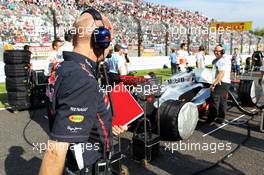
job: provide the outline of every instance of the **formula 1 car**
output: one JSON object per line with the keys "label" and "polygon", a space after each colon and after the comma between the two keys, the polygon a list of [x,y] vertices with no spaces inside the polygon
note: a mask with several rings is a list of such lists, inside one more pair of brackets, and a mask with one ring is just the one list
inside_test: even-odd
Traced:
{"label": "formula 1 car", "polygon": [[[147,99],[147,116],[153,121],[157,122],[157,108],[159,108],[160,118],[160,135],[163,140],[171,140],[188,139],[193,133],[197,125],[199,119],[199,115],[204,115],[208,108],[211,92],[209,88],[215,74],[212,69],[202,68],[204,69],[196,69],[190,72],[182,72],[172,76],[162,84],[161,92],[159,100],[159,105],[156,99],[148,92]],[[238,80],[240,81],[233,82],[229,92],[229,97],[237,108],[244,113],[250,115],[254,115],[254,113],[246,111],[239,103],[236,99],[240,99],[239,100],[243,106],[255,106],[259,98],[256,92],[256,86],[253,80]],[[152,84],[156,77],[152,73],[151,76],[144,77],[128,76],[121,76],[120,78],[123,84],[135,86],[142,84],[143,86]],[[142,106],[145,105],[139,101],[141,94],[133,94]]]}

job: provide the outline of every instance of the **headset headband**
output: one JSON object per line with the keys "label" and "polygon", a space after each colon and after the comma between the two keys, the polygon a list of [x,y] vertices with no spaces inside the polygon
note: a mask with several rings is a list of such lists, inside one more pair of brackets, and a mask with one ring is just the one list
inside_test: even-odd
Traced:
{"label": "headset headband", "polygon": [[101,15],[97,10],[93,8],[90,8],[86,10],[81,13],[82,16],[84,13],[88,13],[91,14],[94,20],[102,20],[102,16]]}

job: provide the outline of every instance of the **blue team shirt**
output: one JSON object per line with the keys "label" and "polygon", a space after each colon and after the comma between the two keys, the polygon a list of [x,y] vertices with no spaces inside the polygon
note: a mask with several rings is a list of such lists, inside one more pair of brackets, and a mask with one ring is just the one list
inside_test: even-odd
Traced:
{"label": "blue team shirt", "polygon": [[169,57],[169,58],[171,62],[172,63],[177,64],[177,58],[176,53],[172,53]]}

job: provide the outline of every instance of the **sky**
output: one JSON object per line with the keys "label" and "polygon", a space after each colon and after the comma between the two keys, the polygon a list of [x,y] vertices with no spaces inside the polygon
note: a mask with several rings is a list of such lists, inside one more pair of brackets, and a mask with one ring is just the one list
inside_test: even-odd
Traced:
{"label": "sky", "polygon": [[188,10],[197,11],[205,15],[211,19],[212,18],[222,21],[230,22],[235,21],[233,22],[240,21],[253,21],[253,29],[264,27],[264,0],[221,0],[217,1],[213,0],[145,0],[145,2],[149,2],[161,4],[166,5],[171,7],[173,6],[182,9]]}

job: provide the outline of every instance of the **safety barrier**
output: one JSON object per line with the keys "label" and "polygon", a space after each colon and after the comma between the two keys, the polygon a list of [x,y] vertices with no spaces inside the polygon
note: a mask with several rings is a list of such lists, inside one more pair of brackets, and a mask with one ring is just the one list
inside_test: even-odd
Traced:
{"label": "safety barrier", "polygon": [[[132,71],[142,70],[153,69],[158,69],[163,68],[164,65],[167,65],[169,68],[170,66],[169,56],[156,56],[154,57],[131,57],[129,58],[131,63],[129,67],[129,70]],[[43,69],[45,68],[46,60],[33,60],[31,61],[34,70]],[[0,82],[5,82],[5,78],[4,65],[5,65],[2,60],[0,63]],[[206,65],[211,64],[211,63],[214,58],[214,56],[212,55],[208,55],[205,59],[205,63]],[[190,56],[188,59],[189,66],[195,66],[195,56]],[[250,55],[242,55],[243,63],[247,57],[250,57]],[[226,55],[226,56],[231,58],[231,56],[230,55]]]}

